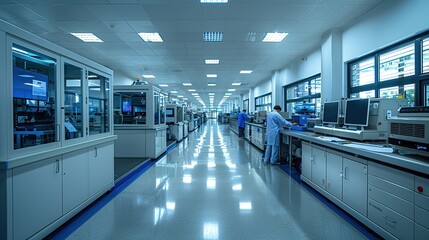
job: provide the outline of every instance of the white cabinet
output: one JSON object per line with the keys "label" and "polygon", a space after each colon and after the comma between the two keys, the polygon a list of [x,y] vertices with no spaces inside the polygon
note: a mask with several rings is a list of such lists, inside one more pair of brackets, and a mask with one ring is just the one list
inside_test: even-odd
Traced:
{"label": "white cabinet", "polygon": [[[311,176],[312,158],[312,149],[311,145],[305,142],[302,142],[302,175],[309,180],[311,180]],[[253,137],[253,131],[252,133],[252,139]]]}
{"label": "white cabinet", "polygon": [[62,216],[62,192],[61,159],[56,157],[12,169],[12,181],[13,221],[13,239],[26,239],[45,227]]}
{"label": "white cabinet", "polygon": [[342,157],[336,154],[329,152],[327,152],[326,178],[327,180],[326,190],[331,194],[340,200],[342,200],[342,190],[343,186],[342,171]]}
{"label": "white cabinet", "polygon": [[320,187],[324,189],[325,189],[326,177],[326,149],[316,147],[312,147],[312,160],[313,158],[311,169],[311,180]]}
{"label": "white cabinet", "polygon": [[367,180],[368,182],[367,173],[367,165],[347,158],[343,158],[343,202],[351,207],[363,215],[367,217]]}
{"label": "white cabinet", "polygon": [[90,195],[93,195],[109,186],[113,184],[114,180],[114,146],[112,142],[108,144],[100,145],[90,148],[88,153],[89,155],[89,191]]}
{"label": "white cabinet", "polygon": [[89,172],[88,149],[83,149],[81,150],[65,154],[63,156],[62,172],[63,176],[63,214],[65,214],[86,200],[89,196],[89,188],[88,184],[89,178]]}
{"label": "white cabinet", "polygon": [[160,156],[160,155],[166,151],[166,128],[163,128],[159,129],[152,129],[146,130],[146,141],[145,139],[146,145],[146,152],[145,156],[150,158],[155,159]]}

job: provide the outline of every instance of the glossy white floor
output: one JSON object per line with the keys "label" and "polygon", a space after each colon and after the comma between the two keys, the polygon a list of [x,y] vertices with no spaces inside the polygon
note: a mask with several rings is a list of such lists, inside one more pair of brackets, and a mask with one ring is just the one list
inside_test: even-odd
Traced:
{"label": "glossy white floor", "polygon": [[277,166],[264,166],[260,160],[262,154],[246,141],[238,139],[237,135],[231,132],[228,125],[218,125],[215,120],[209,120],[205,125],[193,132],[173,150],[165,156],[71,235],[68,239],[278,239],[365,239],[363,235],[316,198]]}

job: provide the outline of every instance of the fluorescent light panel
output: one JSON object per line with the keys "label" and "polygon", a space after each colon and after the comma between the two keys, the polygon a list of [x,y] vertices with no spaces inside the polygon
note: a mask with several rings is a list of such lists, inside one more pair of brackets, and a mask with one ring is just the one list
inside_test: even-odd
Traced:
{"label": "fluorescent light panel", "polygon": [[191,95],[196,96],[200,95],[197,93],[191,93]]}
{"label": "fluorescent light panel", "polygon": [[228,0],[200,0],[200,3],[228,3]]}
{"label": "fluorescent light panel", "polygon": [[141,32],[137,34],[146,42],[164,42],[159,34],[160,33],[155,32]]}
{"label": "fluorescent light panel", "polygon": [[190,83],[183,83],[183,86],[192,86],[192,84]]}
{"label": "fluorescent light panel", "polygon": [[207,78],[217,78],[217,74],[207,74]]}
{"label": "fluorescent light panel", "polygon": [[71,34],[85,42],[104,42],[92,33],[71,33]]}
{"label": "fluorescent light panel", "polygon": [[160,87],[168,87],[168,84],[159,84]]}
{"label": "fluorescent light panel", "polygon": [[240,74],[248,74],[252,73],[252,70],[242,70],[241,69]]}
{"label": "fluorescent light panel", "polygon": [[215,95],[215,93],[208,93],[209,96]]}
{"label": "fluorescent light panel", "polygon": [[242,84],[240,83],[232,83],[233,86],[240,86]]}
{"label": "fluorescent light panel", "polygon": [[193,92],[197,91],[194,89],[188,89],[188,91]]}
{"label": "fluorescent light panel", "polygon": [[177,94],[179,92],[177,91],[170,91],[170,93]]}
{"label": "fluorescent light panel", "polygon": [[226,96],[228,96],[232,95],[232,93],[225,93]]}
{"label": "fluorescent light panel", "polygon": [[153,75],[142,75],[143,78],[155,78],[155,76]]}
{"label": "fluorescent light panel", "polygon": [[223,39],[223,32],[204,32],[203,35],[203,41],[208,42],[221,42]]}
{"label": "fluorescent light panel", "polygon": [[228,89],[228,92],[236,91],[236,89]]}
{"label": "fluorescent light panel", "polygon": [[267,33],[262,41],[265,42],[280,42],[289,34],[287,33],[280,33],[274,32],[276,33]]}
{"label": "fluorescent light panel", "polygon": [[205,62],[205,64],[219,64],[219,59],[206,59]]}
{"label": "fluorescent light panel", "polygon": [[216,83],[208,83],[208,86],[216,86]]}

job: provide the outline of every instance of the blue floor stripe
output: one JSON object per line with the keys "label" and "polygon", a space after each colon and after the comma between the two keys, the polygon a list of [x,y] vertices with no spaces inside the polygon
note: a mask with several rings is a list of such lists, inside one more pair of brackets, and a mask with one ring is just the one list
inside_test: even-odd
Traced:
{"label": "blue floor stripe", "polygon": [[374,240],[383,239],[379,235],[369,228],[360,222],[355,218],[345,211],[332,202],[317,191],[308,185],[300,179],[300,174],[293,166],[290,172],[289,165],[279,165],[280,168],[289,175],[293,179],[300,184],[311,193],[318,199],[326,205],[337,214],[344,219],[364,235],[369,239]]}

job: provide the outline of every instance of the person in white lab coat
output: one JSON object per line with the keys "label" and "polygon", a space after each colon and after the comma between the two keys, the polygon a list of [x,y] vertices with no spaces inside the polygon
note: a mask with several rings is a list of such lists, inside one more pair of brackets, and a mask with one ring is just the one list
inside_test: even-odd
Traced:
{"label": "person in white lab coat", "polygon": [[266,133],[267,145],[264,158],[264,163],[269,165],[270,161],[272,165],[278,164],[279,144],[279,133],[282,127],[290,126],[294,125],[293,124],[284,119],[279,113],[281,111],[281,107],[279,105],[275,105],[272,112],[268,113],[266,120]]}

